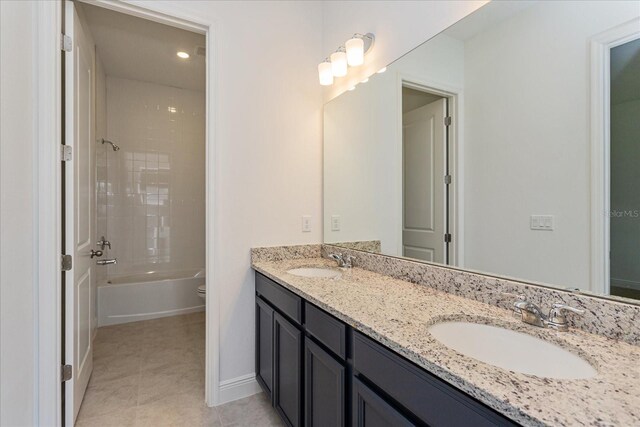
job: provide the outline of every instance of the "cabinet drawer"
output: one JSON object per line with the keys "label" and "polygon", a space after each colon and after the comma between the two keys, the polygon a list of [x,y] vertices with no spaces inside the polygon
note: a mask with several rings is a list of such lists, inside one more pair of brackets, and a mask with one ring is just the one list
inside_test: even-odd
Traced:
{"label": "cabinet drawer", "polygon": [[256,292],[261,295],[264,299],[268,301],[280,311],[299,324],[302,322],[302,302],[301,298],[270,279],[259,273],[256,273],[255,278]]}
{"label": "cabinet drawer", "polygon": [[430,426],[515,426],[516,424],[441,380],[419,368],[386,348],[357,332],[353,333],[353,365],[355,370],[375,384],[387,394],[404,407]]}
{"label": "cabinet drawer", "polygon": [[344,360],[346,356],[346,325],[320,309],[309,303],[305,302],[305,326],[308,333],[318,340],[332,351],[339,357]]}

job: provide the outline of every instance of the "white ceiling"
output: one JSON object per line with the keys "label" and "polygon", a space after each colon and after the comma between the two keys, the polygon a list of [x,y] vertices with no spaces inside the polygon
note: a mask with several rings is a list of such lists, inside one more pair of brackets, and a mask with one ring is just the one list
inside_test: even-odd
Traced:
{"label": "white ceiling", "polygon": [[[205,47],[205,36],[184,30],[83,3],[81,7],[96,45],[96,50],[104,66],[105,73],[109,76],[138,80],[193,90],[205,90],[205,58],[195,54],[196,47]],[[184,51],[190,54],[190,58],[185,60],[177,57],[177,51]]]}

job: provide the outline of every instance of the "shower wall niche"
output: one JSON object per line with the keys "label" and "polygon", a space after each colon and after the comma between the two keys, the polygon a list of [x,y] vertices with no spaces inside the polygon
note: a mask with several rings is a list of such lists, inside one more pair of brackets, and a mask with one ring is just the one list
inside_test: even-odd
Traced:
{"label": "shower wall niche", "polygon": [[97,225],[98,235],[104,235],[112,244],[111,250],[105,251],[105,258],[117,258],[117,264],[108,267],[107,278],[153,272],[178,272],[203,268],[205,264],[205,93],[151,83],[106,76],[106,137],[121,148],[115,152],[107,144],[97,147]]}

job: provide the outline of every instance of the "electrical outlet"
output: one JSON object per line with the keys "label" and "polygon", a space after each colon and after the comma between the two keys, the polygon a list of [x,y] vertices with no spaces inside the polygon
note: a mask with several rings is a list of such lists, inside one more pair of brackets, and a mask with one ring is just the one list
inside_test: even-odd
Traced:
{"label": "electrical outlet", "polygon": [[311,232],[312,229],[311,224],[311,216],[309,215],[303,215],[302,218],[302,232]]}
{"label": "electrical outlet", "polygon": [[550,215],[531,215],[530,220],[530,230],[539,230],[552,231],[554,228],[554,216]]}
{"label": "electrical outlet", "polygon": [[332,215],[331,218],[331,230],[334,231],[340,231],[341,222],[340,221],[340,216],[338,215]]}

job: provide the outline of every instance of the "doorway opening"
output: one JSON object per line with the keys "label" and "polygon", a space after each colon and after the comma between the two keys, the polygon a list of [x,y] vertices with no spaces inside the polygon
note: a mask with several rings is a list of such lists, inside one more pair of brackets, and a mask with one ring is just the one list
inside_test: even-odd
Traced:
{"label": "doorway opening", "polygon": [[191,408],[205,404],[205,331],[207,242],[207,143],[206,35],[87,3],[68,1],[64,3],[64,33],[68,38],[64,53],[65,129],[64,141],[67,148],[62,192],[64,201],[63,234],[65,252],[73,257],[73,266],[64,276],[63,364],[70,366],[72,377],[64,383],[63,400],[64,425],[71,426],[78,421],[100,424],[127,424],[128,417],[139,417],[146,405],[187,405]]}
{"label": "doorway opening", "polygon": [[640,194],[637,190],[640,185],[640,147],[638,143],[640,139],[640,67],[640,38],[615,46],[610,51],[610,92],[610,152],[609,227],[610,267],[609,272],[610,294],[629,298],[640,299],[640,264],[637,257],[638,247],[640,240]]}
{"label": "doorway opening", "polygon": [[591,234],[591,291],[600,294],[639,298],[635,267],[629,258],[634,253],[637,240],[632,242],[640,223],[640,208],[637,197],[628,189],[640,181],[629,164],[638,158],[637,147],[628,141],[637,141],[638,126],[632,111],[638,103],[637,95],[640,84],[638,80],[639,64],[638,40],[640,40],[640,19],[635,18],[593,37],[591,41]]}
{"label": "doorway opening", "polygon": [[402,124],[402,256],[443,264],[453,264],[453,246],[451,217],[452,213],[452,192],[451,187],[453,180],[451,134],[450,129],[453,121],[450,97],[445,94],[431,91],[418,85],[404,81],[401,90]]}

